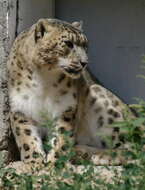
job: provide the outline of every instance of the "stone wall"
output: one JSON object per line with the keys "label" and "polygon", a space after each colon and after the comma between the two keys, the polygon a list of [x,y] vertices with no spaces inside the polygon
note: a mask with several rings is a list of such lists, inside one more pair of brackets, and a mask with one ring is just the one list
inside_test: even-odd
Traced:
{"label": "stone wall", "polygon": [[0,150],[5,149],[7,148],[7,144],[8,128],[9,127],[8,122],[8,113],[9,109],[8,105],[7,86],[7,77],[6,64],[8,53],[9,36],[8,35],[8,8],[9,4],[8,0],[0,0]]}

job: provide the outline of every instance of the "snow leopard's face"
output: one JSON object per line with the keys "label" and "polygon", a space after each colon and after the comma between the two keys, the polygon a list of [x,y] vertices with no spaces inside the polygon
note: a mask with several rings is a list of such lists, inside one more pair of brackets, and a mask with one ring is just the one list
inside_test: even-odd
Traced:
{"label": "snow leopard's face", "polygon": [[35,40],[37,48],[37,53],[39,57],[37,55],[37,60],[39,60],[39,64],[48,65],[49,68],[54,69],[60,69],[66,74],[73,78],[78,78],[83,69],[85,68],[88,62],[87,52],[86,54],[88,42],[86,37],[78,27],[79,27],[79,23],[75,22],[76,23],[71,24],[54,19],[41,19],[36,25],[35,36]]}

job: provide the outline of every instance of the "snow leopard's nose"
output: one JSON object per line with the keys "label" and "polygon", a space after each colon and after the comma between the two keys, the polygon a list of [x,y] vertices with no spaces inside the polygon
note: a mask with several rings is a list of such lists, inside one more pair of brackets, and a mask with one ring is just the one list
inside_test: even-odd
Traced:
{"label": "snow leopard's nose", "polygon": [[84,67],[87,65],[87,62],[84,62],[80,61],[81,66]]}

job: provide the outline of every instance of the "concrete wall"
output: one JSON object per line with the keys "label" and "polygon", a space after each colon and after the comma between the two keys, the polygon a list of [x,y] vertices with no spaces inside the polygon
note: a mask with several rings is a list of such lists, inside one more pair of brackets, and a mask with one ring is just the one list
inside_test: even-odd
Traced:
{"label": "concrete wall", "polygon": [[53,0],[19,0],[18,7],[18,26],[17,33],[18,33],[25,29],[29,27],[33,24],[39,19],[41,18],[45,18],[54,17],[55,3],[55,1]]}
{"label": "concrete wall", "polygon": [[140,97],[145,98],[145,82],[141,79],[140,79],[135,76],[143,72],[140,68],[142,56],[145,52],[145,1],[143,0],[84,0],[57,0],[56,3],[56,17],[60,19],[65,20],[70,22],[78,20],[83,20],[84,24],[84,30],[90,42],[89,49],[89,53],[90,67],[93,72],[96,76],[106,87],[110,89],[117,94],[122,98],[128,103],[134,102],[133,97]]}
{"label": "concrete wall", "polygon": [[[9,126],[8,119],[9,112],[8,97],[7,80],[7,76],[6,63],[8,54],[9,46],[9,42],[8,23],[8,18],[9,6],[9,2],[6,0],[0,0],[0,151],[4,149],[7,149],[8,143],[7,145],[8,131]],[[0,153],[2,153],[1,151]]]}

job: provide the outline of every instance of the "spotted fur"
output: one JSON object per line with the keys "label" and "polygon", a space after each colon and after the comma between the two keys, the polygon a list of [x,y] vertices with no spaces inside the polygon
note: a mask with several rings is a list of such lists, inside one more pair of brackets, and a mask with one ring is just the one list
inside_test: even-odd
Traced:
{"label": "spotted fur", "polygon": [[[9,91],[11,111],[11,127],[19,149],[22,160],[26,162],[36,162],[41,163],[45,161],[55,162],[61,151],[66,152],[66,147],[64,137],[64,131],[70,131],[70,141],[74,141],[78,155],[81,151],[85,159],[90,154],[95,154],[95,159],[93,156],[92,158],[96,164],[102,164],[104,160],[105,151],[108,147],[107,143],[100,137],[100,133],[106,136],[112,136],[112,138],[119,133],[118,129],[113,129],[108,126],[115,121],[123,121],[123,110],[126,106],[119,98],[103,87],[95,83],[90,77],[86,67],[88,61],[87,52],[86,54],[88,44],[87,39],[76,22],[72,24],[54,19],[41,19],[26,31],[22,32],[16,39],[14,43],[10,54],[8,63],[9,79]],[[52,119],[57,119],[55,130],[55,136],[51,143],[52,149],[47,156],[43,149],[42,142],[43,136],[40,129],[41,124],[43,121],[42,112]],[[114,147],[116,143],[116,138],[114,138]],[[106,163],[110,163],[110,158],[107,157],[108,162]]]}

